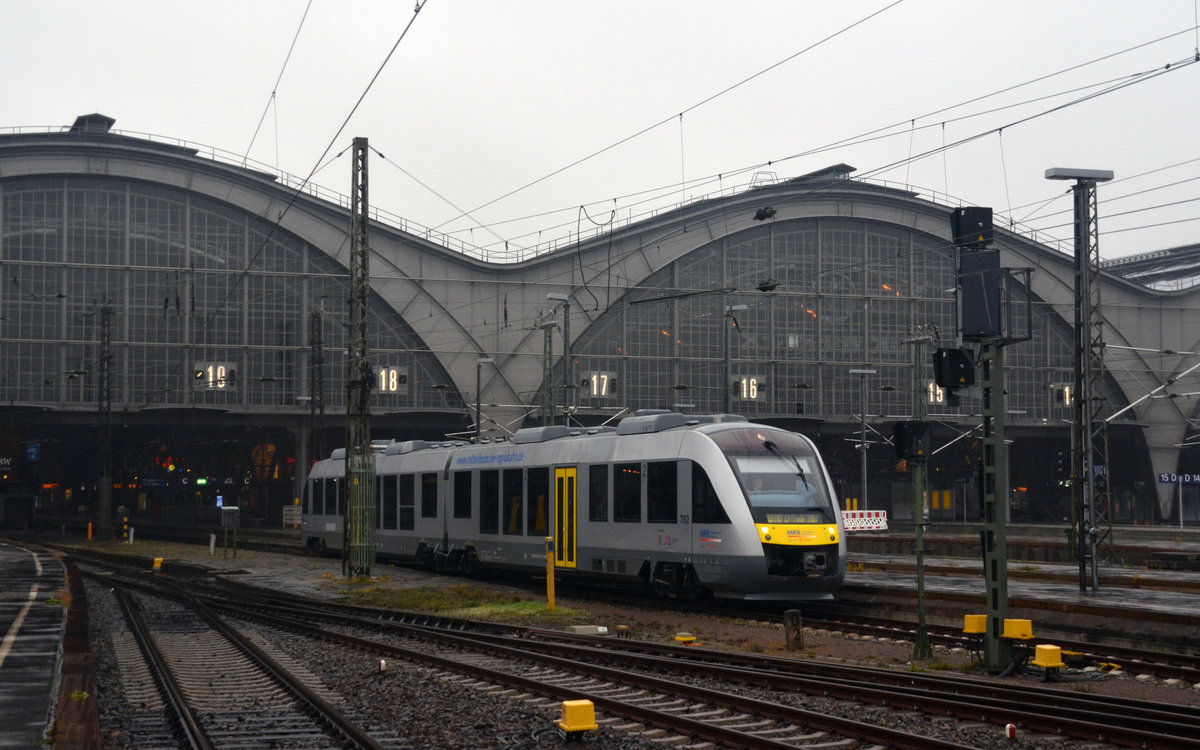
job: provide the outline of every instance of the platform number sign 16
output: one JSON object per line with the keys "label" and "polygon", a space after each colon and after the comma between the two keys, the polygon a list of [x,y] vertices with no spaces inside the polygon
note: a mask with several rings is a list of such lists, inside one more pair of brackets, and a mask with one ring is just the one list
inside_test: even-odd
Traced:
{"label": "platform number sign 16", "polygon": [[231,362],[198,362],[192,372],[194,382],[197,387],[207,390],[233,390],[237,382],[236,368]]}
{"label": "platform number sign 16", "polygon": [[735,399],[744,400],[758,400],[762,394],[766,384],[758,377],[742,375],[737,377],[732,385]]}

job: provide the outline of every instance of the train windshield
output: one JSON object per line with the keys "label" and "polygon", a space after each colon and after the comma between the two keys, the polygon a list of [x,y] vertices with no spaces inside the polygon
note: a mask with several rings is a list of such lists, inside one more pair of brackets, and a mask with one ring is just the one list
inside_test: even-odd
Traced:
{"label": "train windshield", "polygon": [[827,523],[835,520],[819,457],[807,442],[790,433],[749,429],[713,433],[712,438],[725,453],[740,480],[756,521],[783,523]]}

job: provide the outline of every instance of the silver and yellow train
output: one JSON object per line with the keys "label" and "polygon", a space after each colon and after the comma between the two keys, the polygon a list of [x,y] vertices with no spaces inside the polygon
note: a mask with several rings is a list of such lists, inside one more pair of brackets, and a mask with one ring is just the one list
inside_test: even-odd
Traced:
{"label": "silver and yellow train", "polygon": [[[425,564],[437,570],[473,573],[489,570],[545,573],[551,548],[557,576],[651,587],[663,596],[789,601],[827,598],[842,584],[846,569],[846,537],[830,476],[813,442],[800,434],[749,422],[735,415],[697,416],[655,411],[625,418],[614,427],[568,429],[564,425],[522,429],[509,441],[475,444],[414,441],[389,444],[374,454],[378,501],[375,544],[379,558]],[[344,542],[344,450],[313,465],[305,488],[303,526],[305,542],[316,550],[340,550]]]}

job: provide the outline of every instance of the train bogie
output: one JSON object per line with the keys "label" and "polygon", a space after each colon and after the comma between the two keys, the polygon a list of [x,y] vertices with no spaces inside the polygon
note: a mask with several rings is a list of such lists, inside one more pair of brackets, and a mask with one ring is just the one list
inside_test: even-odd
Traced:
{"label": "train bogie", "polygon": [[[802,436],[725,415],[700,419],[675,413],[629,417],[613,428],[572,431],[558,426],[519,431],[513,440],[480,445],[409,443],[392,445],[375,457],[378,511],[375,544],[379,557],[424,564],[434,569],[467,573],[485,570],[545,573],[549,549],[556,576],[650,587],[664,596],[796,600],[828,597],[840,585],[845,573],[845,539],[829,476],[813,444]],[[343,542],[343,461],[336,455],[314,466],[305,491],[305,537],[310,546],[338,550]]]}

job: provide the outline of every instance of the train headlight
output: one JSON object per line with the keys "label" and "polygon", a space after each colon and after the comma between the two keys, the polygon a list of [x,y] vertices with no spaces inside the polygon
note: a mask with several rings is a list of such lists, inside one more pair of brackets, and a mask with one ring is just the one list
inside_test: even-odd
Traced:
{"label": "train headlight", "polygon": [[759,528],[765,541],[770,541],[771,538],[769,532],[769,526],[764,526]]}
{"label": "train headlight", "polygon": [[830,541],[836,541],[836,527],[832,526],[826,528],[829,535]]}

